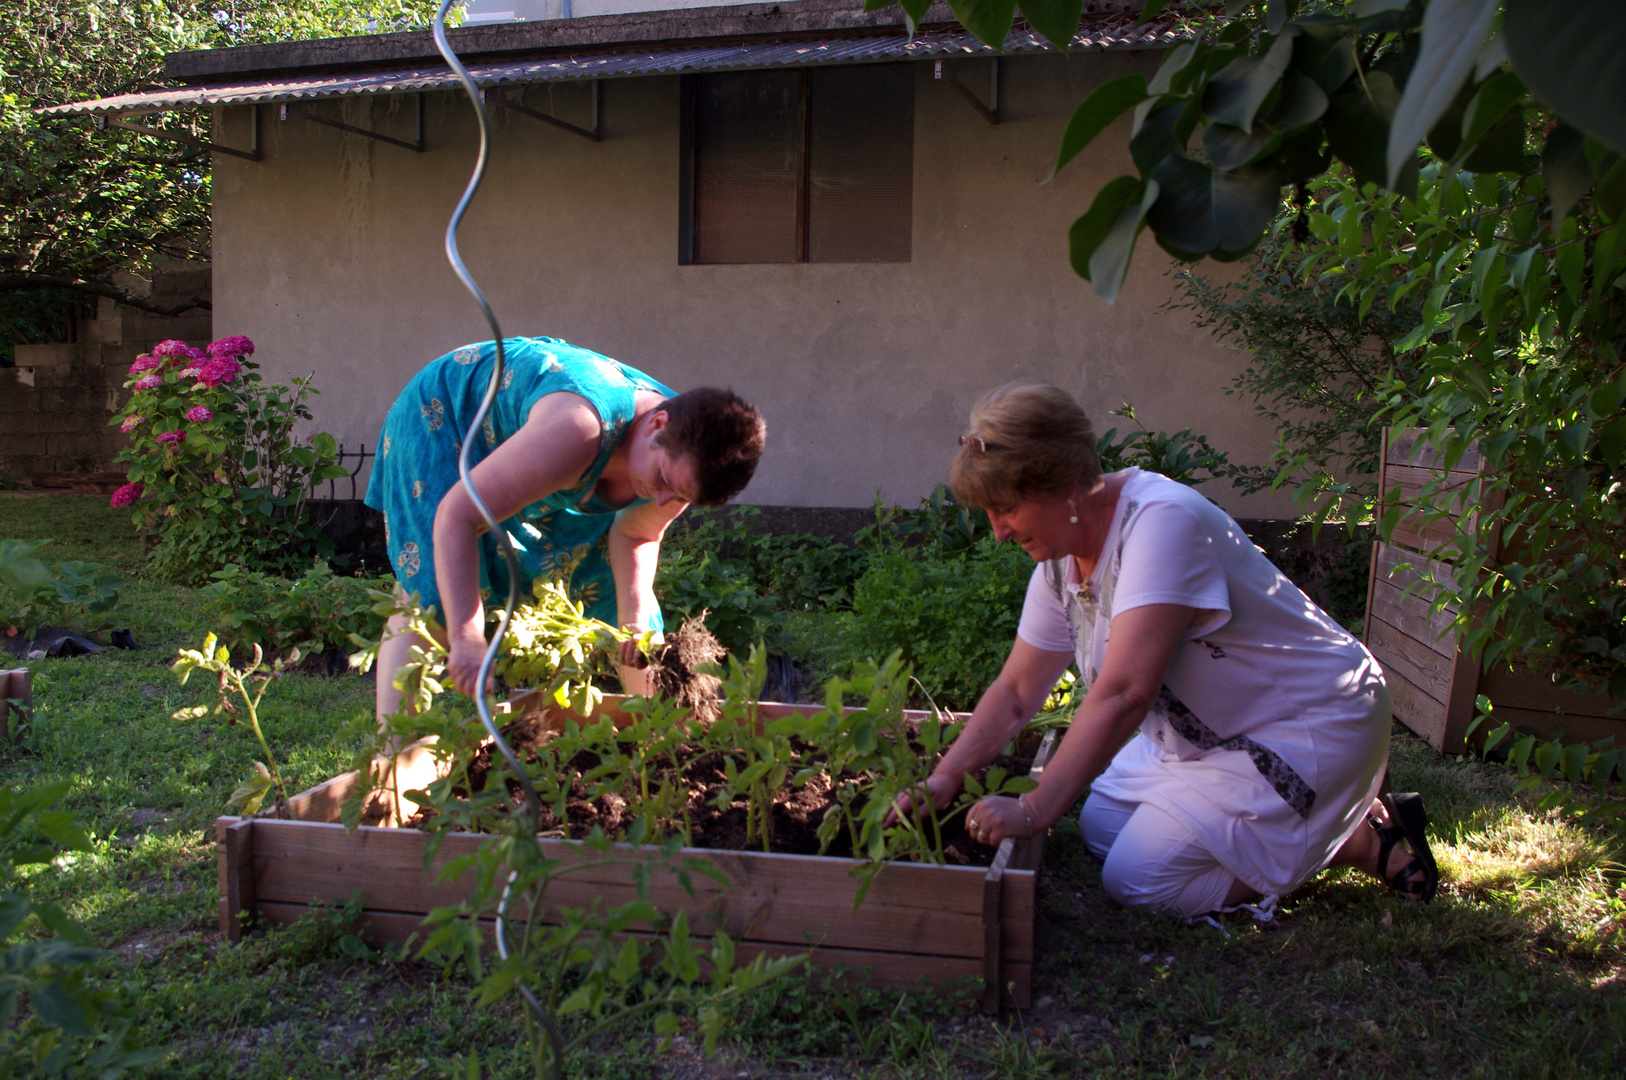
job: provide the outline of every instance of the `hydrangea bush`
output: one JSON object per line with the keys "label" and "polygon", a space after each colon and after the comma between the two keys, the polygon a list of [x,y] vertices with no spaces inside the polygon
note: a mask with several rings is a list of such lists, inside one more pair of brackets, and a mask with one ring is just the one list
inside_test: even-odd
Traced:
{"label": "hydrangea bush", "polygon": [[273,572],[308,564],[313,555],[328,554],[328,538],[304,520],[304,501],[313,483],[347,475],[337,462],[337,443],[327,432],[303,440],[294,436],[295,425],[312,417],[305,398],[316,393],[308,377],[291,379],[293,386],[264,385],[251,358],[255,345],[245,336],[219,338],[204,351],[177,340],[167,340],[134,361],[125,386],[133,392],[127,406],[112,420],[131,440],[116,460],[128,466],[128,481],[111,498],[113,507],[132,507],[159,571],[176,580],[196,584],[230,563]]}

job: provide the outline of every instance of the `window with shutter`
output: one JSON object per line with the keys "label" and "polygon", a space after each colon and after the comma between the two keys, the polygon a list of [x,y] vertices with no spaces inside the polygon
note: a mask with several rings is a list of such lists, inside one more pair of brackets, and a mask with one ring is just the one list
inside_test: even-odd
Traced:
{"label": "window with shutter", "polygon": [[914,71],[910,64],[895,64],[777,71],[710,73],[687,77],[684,90],[684,209],[680,256],[684,263],[851,262],[909,261],[911,233]]}

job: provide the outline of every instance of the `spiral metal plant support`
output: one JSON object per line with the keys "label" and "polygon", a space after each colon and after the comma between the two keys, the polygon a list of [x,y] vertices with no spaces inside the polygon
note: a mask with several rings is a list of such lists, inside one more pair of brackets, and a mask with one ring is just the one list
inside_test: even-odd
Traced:
{"label": "spiral metal plant support", "polygon": [[[484,688],[516,608],[520,587],[519,564],[508,536],[479,493],[471,475],[471,451],[499,390],[505,365],[503,337],[492,307],[460,257],[456,230],[482,181],[487,166],[491,139],[491,119],[480,90],[451,47],[445,33],[445,20],[453,0],[442,0],[431,25],[436,47],[456,76],[473,104],[480,131],[479,151],[472,175],[450,218],[445,235],[445,251],[452,268],[483,312],[494,346],[494,364],[486,392],[465,433],[458,461],[460,478],[470,498],[497,543],[508,570],[508,590],[505,608],[480,665],[473,697],[482,724],[511,769],[524,794],[524,802],[512,812],[523,835],[535,837],[538,826],[538,796],[518,758],[497,727]],[[562,1076],[562,1039],[554,1020],[523,981],[517,986],[535,1020],[545,1028],[553,1053],[551,1072],[556,1080]],[[507,916],[518,874],[511,870],[496,912],[495,939],[499,956],[506,961],[510,955]]]}

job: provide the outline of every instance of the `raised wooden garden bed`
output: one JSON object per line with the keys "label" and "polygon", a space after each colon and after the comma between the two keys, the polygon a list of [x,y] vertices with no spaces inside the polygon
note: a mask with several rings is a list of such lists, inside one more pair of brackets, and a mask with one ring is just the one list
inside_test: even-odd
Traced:
{"label": "raised wooden garden bed", "polygon": [[[1450,491],[1463,490],[1482,474],[1483,462],[1476,450],[1471,450],[1447,473],[1439,456],[1414,430],[1385,432],[1379,476],[1380,517],[1398,485],[1402,514],[1388,541],[1375,543],[1364,636],[1365,642],[1384,669],[1396,717],[1444,753],[1462,753],[1478,694],[1490,698],[1498,720],[1528,726],[1543,738],[1561,724],[1566,742],[1589,742],[1611,735],[1626,739],[1626,717],[1607,714],[1615,704],[1604,694],[1583,695],[1559,689],[1549,680],[1519,665],[1483,671],[1478,657],[1461,650],[1451,626],[1457,612],[1453,606],[1431,614],[1431,592],[1417,585],[1425,570],[1436,580],[1451,580],[1451,569],[1430,556],[1462,530],[1477,531],[1478,521],[1454,514],[1447,520],[1425,517],[1420,494],[1425,484],[1444,479]],[[1491,560],[1501,554],[1493,536]]]}
{"label": "raised wooden garden bed", "polygon": [[[692,930],[702,938],[722,928],[740,945],[742,957],[810,952],[813,964],[859,972],[873,984],[893,986],[982,978],[985,1008],[1029,1007],[1031,995],[1035,877],[1042,854],[1043,838],[1003,841],[989,868],[895,863],[882,868],[859,909],[853,907],[860,883],[848,873],[857,863],[842,858],[688,848],[682,854],[706,860],[727,877],[727,887],[696,875],[692,898],[664,873],[651,875],[650,900],[667,915],[686,907]],[[343,904],[358,896],[368,928],[380,941],[401,942],[421,930],[422,919],[432,908],[464,901],[473,887],[470,873],[450,882],[435,881],[441,866],[476,849],[485,838],[475,834],[447,834],[428,871],[423,864],[428,833],[398,826],[404,811],[390,792],[374,792],[354,833],[339,824],[341,804],[363,781],[351,771],[290,799],[294,820],[224,817],[217,820],[220,926],[229,940],[238,940],[251,919],[290,924],[321,904]],[[586,907],[597,897],[609,908],[636,896],[625,868],[606,868],[604,874],[571,874],[552,886],[548,906]],[[427,739],[395,757],[396,792],[423,788],[437,777]],[[514,712],[537,711],[562,724],[564,713],[533,696],[513,703]],[[549,858],[583,858],[581,846],[566,840],[544,840]],[[762,703],[763,718],[818,711],[818,707]],[[620,698],[607,697],[599,712],[618,718]],[[1050,748],[1045,744],[1031,774],[1036,779]]]}

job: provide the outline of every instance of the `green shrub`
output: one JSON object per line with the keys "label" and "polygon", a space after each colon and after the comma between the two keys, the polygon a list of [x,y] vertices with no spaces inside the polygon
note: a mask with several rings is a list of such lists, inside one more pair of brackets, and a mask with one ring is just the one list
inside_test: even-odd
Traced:
{"label": "green shrub", "polygon": [[667,628],[675,630],[683,620],[705,614],[707,627],[730,652],[744,654],[759,640],[777,651],[780,647],[781,628],[774,601],[758,593],[747,570],[735,561],[718,559],[709,552],[690,547],[669,553],[662,561],[654,588],[660,599]]}
{"label": "green shrub", "polygon": [[156,541],[150,556],[162,574],[182,584],[201,584],[213,571],[242,561],[257,571],[293,571],[314,555],[331,554],[332,541],[307,520],[303,505],[313,483],[349,475],[337,462],[338,443],[324,431],[304,440],[295,436],[295,427],[313,417],[305,400],[316,392],[309,377],[291,379],[292,387],[264,384],[252,359],[253,343],[241,335],[218,339],[205,352],[178,340],[166,340],[135,360],[125,386],[132,391],[128,404],[112,420],[131,440],[116,460],[128,467],[128,480],[109,500],[114,508],[132,506],[136,523]]}
{"label": "green shrub", "polygon": [[740,507],[723,514],[701,512],[687,528],[676,530],[669,537],[668,552],[677,551],[678,557],[708,555],[733,576],[743,577],[757,593],[774,601],[781,610],[806,611],[850,607],[852,585],[862,573],[867,561],[867,550],[837,539],[809,534],[771,535],[752,531],[753,520],[761,515],[756,507]]}
{"label": "green shrub", "polygon": [[869,566],[854,588],[853,605],[856,617],[844,650],[854,658],[884,658],[899,649],[930,697],[941,708],[968,709],[999,672],[1013,641],[1033,563],[1019,547],[1001,544],[986,535],[960,553],[946,553],[931,545],[912,547],[891,541],[871,556]]}
{"label": "green shrub", "polygon": [[293,580],[232,565],[212,574],[213,583],[199,591],[202,602],[195,621],[197,630],[216,630],[225,644],[240,652],[258,643],[269,655],[280,655],[297,647],[306,652],[348,648],[353,633],[371,641],[381,635],[384,618],[374,612],[375,602],[369,591],[391,587],[393,578],[372,579],[337,576],[323,560],[317,560],[303,576]]}
{"label": "green shrub", "polygon": [[124,580],[101,564],[73,561],[49,564],[37,557],[36,552],[51,541],[47,539],[28,541],[12,539],[0,541],[0,626],[13,625],[25,633],[46,626],[99,629],[109,627],[111,614],[116,608]]}

